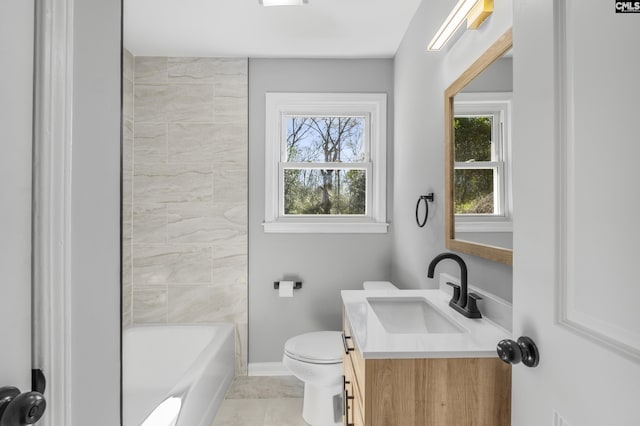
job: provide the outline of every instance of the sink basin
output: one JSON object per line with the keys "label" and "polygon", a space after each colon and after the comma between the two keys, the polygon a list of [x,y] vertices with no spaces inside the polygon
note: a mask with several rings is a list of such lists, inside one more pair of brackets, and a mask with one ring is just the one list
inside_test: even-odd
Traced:
{"label": "sink basin", "polygon": [[445,333],[463,333],[466,331],[439,311],[423,298],[419,297],[368,297],[367,301],[385,329],[388,333],[403,334],[422,334]]}

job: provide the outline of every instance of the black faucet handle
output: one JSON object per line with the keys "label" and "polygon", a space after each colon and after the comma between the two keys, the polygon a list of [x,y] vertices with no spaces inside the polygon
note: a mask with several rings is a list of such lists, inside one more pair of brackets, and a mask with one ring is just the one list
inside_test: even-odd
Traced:
{"label": "black faucet handle", "polygon": [[450,282],[446,282],[447,285],[451,286],[453,290],[453,294],[450,303],[458,303],[460,299],[461,290],[460,285]]}
{"label": "black faucet handle", "polygon": [[477,300],[482,300],[482,297],[476,293],[470,292],[468,295],[467,311],[471,314],[472,314],[471,318],[481,318],[482,316],[477,306]]}

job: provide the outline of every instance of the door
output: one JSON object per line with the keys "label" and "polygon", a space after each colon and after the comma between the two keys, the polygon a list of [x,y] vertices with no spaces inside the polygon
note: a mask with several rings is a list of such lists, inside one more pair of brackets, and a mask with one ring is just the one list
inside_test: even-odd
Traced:
{"label": "door", "polygon": [[31,307],[30,303],[31,237],[31,175],[33,56],[34,5],[32,1],[16,0],[0,0],[0,55],[1,59],[0,87],[0,271],[0,386],[16,386],[22,391],[31,390]]}
{"label": "door", "polygon": [[514,203],[514,336],[531,336],[540,350],[540,364],[535,369],[517,365],[513,368],[513,426],[638,426],[637,406],[640,399],[640,317],[638,308],[640,281],[636,269],[640,236],[637,213],[640,208],[638,161],[640,157],[640,80],[640,48],[640,13],[623,13],[640,6],[639,2],[620,2],[605,0],[521,0],[514,3],[514,45],[518,47],[514,60],[514,125],[513,129]]}

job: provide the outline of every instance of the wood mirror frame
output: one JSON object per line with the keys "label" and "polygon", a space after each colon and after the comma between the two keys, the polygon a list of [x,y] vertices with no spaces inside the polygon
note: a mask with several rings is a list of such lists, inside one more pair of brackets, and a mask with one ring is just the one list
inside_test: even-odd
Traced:
{"label": "wood mirror frame", "polygon": [[473,255],[512,266],[513,250],[469,241],[455,239],[454,190],[454,97],[477,76],[512,48],[512,32],[510,28],[456,80],[445,90],[445,235],[445,242],[448,249]]}

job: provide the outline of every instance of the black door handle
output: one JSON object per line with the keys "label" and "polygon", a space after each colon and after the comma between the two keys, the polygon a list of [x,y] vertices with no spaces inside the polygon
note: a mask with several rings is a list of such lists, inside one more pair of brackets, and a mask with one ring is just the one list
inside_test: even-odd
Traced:
{"label": "black door handle", "polygon": [[[46,408],[46,402],[44,396],[38,392],[32,391],[19,394],[7,402],[5,402],[0,419],[0,426],[25,426],[35,424],[42,416]],[[0,388],[0,391],[5,388]]]}
{"label": "black door handle", "polygon": [[516,342],[510,339],[505,339],[499,342],[497,346],[497,352],[501,360],[506,363],[514,365],[521,362],[528,367],[536,367],[539,362],[539,352],[537,346],[531,338],[522,335]]}
{"label": "black door handle", "polygon": [[29,392],[21,393],[18,388],[9,386],[4,387],[0,387],[0,426],[27,426],[36,423],[43,415],[46,409],[46,401],[43,395],[46,386],[46,382],[41,370],[32,370],[32,382],[34,390]]}

